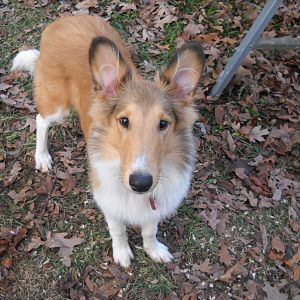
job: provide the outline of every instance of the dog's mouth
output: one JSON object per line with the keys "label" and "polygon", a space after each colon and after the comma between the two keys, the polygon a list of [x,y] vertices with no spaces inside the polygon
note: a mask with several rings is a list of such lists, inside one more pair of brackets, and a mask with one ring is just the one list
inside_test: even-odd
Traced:
{"label": "dog's mouth", "polygon": [[145,194],[150,190],[151,186],[148,188],[149,187],[142,189],[144,190],[140,190],[140,189],[133,186],[131,186],[132,191],[133,191],[138,194]]}
{"label": "dog's mouth", "polygon": [[149,198],[150,205],[152,209],[152,210],[156,210],[156,206],[155,199],[152,197]]}
{"label": "dog's mouth", "polygon": [[148,193],[149,195],[148,199],[150,206],[152,210],[156,210],[156,203],[155,198],[149,193],[150,187],[147,191],[143,192],[139,191],[140,190],[135,189],[132,187],[130,187],[130,190],[134,192],[134,193],[139,195],[143,195]]}
{"label": "dog's mouth", "polygon": [[152,195],[153,191],[156,187],[159,181],[157,182],[153,182],[153,179],[149,180],[149,185],[146,179],[145,181],[144,178],[138,178],[141,180],[135,180],[137,181],[128,178],[125,182],[122,179],[124,185],[128,191],[135,193],[133,194],[142,195],[140,196],[145,195],[145,197],[143,197],[143,201],[147,201],[149,204],[149,208],[153,210],[157,209],[156,201],[154,197]]}

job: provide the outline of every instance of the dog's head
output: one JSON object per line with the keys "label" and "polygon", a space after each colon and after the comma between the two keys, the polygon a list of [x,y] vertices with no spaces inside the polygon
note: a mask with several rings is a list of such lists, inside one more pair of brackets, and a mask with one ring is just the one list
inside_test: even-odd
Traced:
{"label": "dog's head", "polygon": [[174,164],[183,169],[188,165],[193,164],[193,155],[188,154],[194,150],[191,135],[192,126],[195,120],[195,113],[193,109],[193,103],[194,93],[203,70],[204,56],[201,45],[197,42],[189,42],[176,51],[169,63],[163,70],[159,72],[153,82],[141,79],[123,58],[117,46],[110,39],[99,37],[94,39],[90,48],[90,64],[95,85],[95,94],[91,111],[92,121],[92,133],[89,144],[90,154],[104,160],[114,160],[119,162],[119,175],[125,187],[139,193],[151,192],[157,184],[161,175],[163,164],[169,163]]}

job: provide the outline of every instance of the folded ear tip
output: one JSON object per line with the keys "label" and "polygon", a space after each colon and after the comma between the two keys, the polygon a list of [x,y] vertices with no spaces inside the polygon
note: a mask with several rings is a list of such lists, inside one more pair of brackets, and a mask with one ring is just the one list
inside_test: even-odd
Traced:
{"label": "folded ear tip", "polygon": [[121,52],[118,47],[113,40],[103,36],[96,36],[91,42],[89,50],[89,62],[91,71],[91,75],[96,84],[97,84],[104,90],[109,94],[114,94],[110,91],[121,87],[121,83],[128,80],[132,77],[130,68],[126,62],[123,58]]}
{"label": "folded ear tip", "polygon": [[181,53],[187,51],[191,51],[195,53],[200,61],[201,61],[203,65],[205,61],[205,55],[204,50],[202,46],[201,42],[194,40],[196,41],[190,41],[186,43],[177,50]]}
{"label": "folded ear tip", "polygon": [[103,36],[98,36],[94,38],[93,37],[89,50],[89,63],[92,64],[92,62],[94,59],[97,52],[98,47],[101,46],[106,46],[113,50],[117,53],[119,52],[117,47],[113,41]]}
{"label": "folded ear tip", "polygon": [[161,82],[168,86],[175,91],[175,98],[186,99],[193,97],[193,93],[197,87],[197,85],[201,77],[204,67],[205,60],[205,56],[203,48],[199,41],[190,41],[185,44],[175,52],[166,68],[162,70],[159,74],[159,78]]}

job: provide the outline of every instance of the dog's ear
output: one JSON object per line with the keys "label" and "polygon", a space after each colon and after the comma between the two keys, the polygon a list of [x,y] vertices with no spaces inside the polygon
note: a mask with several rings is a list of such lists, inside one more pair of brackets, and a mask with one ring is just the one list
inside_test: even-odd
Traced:
{"label": "dog's ear", "polygon": [[95,82],[99,85],[105,96],[112,97],[116,95],[116,90],[120,87],[121,83],[127,80],[131,75],[130,70],[123,58],[118,48],[113,41],[105,37],[95,37],[92,41],[89,51],[89,62],[91,69],[92,75]]}
{"label": "dog's ear", "polygon": [[156,79],[170,90],[176,99],[177,100],[183,101],[183,103],[188,104],[192,102],[194,95],[195,90],[200,79],[204,66],[205,57],[203,49],[200,43],[195,41],[187,43],[177,50],[174,54],[166,68],[161,71],[158,75]]}

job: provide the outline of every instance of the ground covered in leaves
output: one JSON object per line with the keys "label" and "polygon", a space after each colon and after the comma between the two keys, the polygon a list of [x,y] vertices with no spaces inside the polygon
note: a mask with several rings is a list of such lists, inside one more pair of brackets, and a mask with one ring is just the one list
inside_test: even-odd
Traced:
{"label": "ground covered in leaves", "polygon": [[[61,1],[41,0],[10,1],[4,0],[0,2],[0,77],[0,299],[104,299],[113,298],[136,299],[266,299],[271,300],[300,299],[300,109],[299,52],[253,51],[220,99],[214,100],[207,96],[216,79],[260,10],[263,1],[227,1],[205,0],[135,1],[131,2],[87,0],[83,1]],[[139,229],[129,229],[130,240],[135,256],[132,268],[125,270],[113,263],[110,238],[102,215],[93,205],[88,181],[85,145],[76,115],[72,114],[63,124],[53,126],[49,134],[49,147],[55,163],[53,171],[46,175],[34,171],[35,125],[35,109],[31,89],[32,81],[27,74],[9,74],[12,57],[20,50],[38,46],[41,30],[60,15],[97,14],[108,20],[124,36],[144,77],[151,77],[158,68],[166,62],[172,50],[186,41],[194,39],[202,41],[207,59],[207,67],[197,95],[196,105],[199,115],[194,130],[198,145],[198,161],[189,195],[176,216],[160,225],[158,236],[170,249],[176,259],[167,265],[155,264],[144,254]],[[264,34],[273,37],[299,34],[299,2],[286,1]]]}

